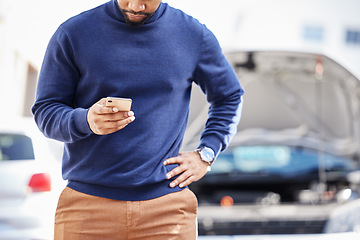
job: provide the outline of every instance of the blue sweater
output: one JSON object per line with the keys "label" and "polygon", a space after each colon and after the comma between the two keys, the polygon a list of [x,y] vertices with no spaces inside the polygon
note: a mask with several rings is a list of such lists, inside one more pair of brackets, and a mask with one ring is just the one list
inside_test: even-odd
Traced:
{"label": "blue sweater", "polygon": [[[188,120],[189,105],[192,81],[197,83],[206,94],[211,106],[209,110],[209,117],[202,135],[199,146],[206,146],[212,148],[216,154],[225,149],[236,129],[240,116],[242,89],[232,68],[226,60],[214,35],[203,25],[193,18],[162,2],[154,15],[143,25],[136,27],[127,25],[116,1],[112,0],[98,7],[80,14],[64,22],[56,31],[50,41],[45,55],[39,78],[36,101],[32,109],[37,124],[45,136],[65,142],[63,161],[63,178],[69,180],[69,187],[81,192],[102,197],[120,200],[143,200],[155,198],[181,189],[171,188],[165,174],[175,165],[163,166],[164,159],[178,155]],[[102,136],[92,133],[87,122],[87,111],[95,102],[107,96],[124,97],[133,99],[132,109],[137,119],[125,128],[114,133]]]}

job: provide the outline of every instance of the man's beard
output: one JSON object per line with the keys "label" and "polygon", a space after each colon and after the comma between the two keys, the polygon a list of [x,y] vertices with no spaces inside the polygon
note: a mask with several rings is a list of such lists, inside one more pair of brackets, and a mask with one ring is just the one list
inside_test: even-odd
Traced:
{"label": "man's beard", "polygon": [[[122,12],[124,16],[126,23],[131,26],[139,26],[144,24],[153,14],[154,13],[140,12],[136,12],[129,10],[121,9]],[[126,13],[129,13],[135,15],[144,16],[144,18],[140,21],[139,22],[131,21],[128,17]]]}

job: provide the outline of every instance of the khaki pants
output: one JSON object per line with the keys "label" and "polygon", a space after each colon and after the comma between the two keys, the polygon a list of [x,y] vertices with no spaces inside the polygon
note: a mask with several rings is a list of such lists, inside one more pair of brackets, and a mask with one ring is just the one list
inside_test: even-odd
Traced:
{"label": "khaki pants", "polygon": [[129,239],[144,240],[195,240],[197,237],[197,201],[196,197],[189,189],[185,189],[179,192],[173,193],[154,199],[143,201],[121,201],[102,198],[81,193],[66,187],[60,196],[55,218],[55,240],[125,240]]}

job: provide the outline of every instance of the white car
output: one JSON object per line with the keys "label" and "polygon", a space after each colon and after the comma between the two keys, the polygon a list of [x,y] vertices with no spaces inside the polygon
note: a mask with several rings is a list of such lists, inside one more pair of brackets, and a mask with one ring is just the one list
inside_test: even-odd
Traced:
{"label": "white car", "polygon": [[8,240],[53,239],[53,233],[54,217],[58,196],[67,183],[61,179],[61,158],[63,145],[56,141],[45,138],[37,128],[33,119],[13,119],[6,121],[0,119],[0,240]]}

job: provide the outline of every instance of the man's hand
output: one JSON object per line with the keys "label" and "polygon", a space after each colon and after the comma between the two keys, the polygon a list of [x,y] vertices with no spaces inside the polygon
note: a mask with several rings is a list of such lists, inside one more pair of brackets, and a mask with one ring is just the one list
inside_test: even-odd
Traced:
{"label": "man's hand", "polygon": [[135,120],[133,111],[125,112],[118,111],[118,109],[114,107],[105,107],[106,98],[102,98],[102,99],[93,105],[89,110],[87,114],[87,121],[91,129],[95,134],[100,135],[104,135],[112,133],[122,129]]}
{"label": "man's hand", "polygon": [[198,152],[195,151],[193,152],[180,153],[178,157],[168,158],[164,163],[164,165],[174,164],[178,164],[180,165],[167,173],[167,180],[175,176],[179,175],[175,180],[170,183],[170,187],[176,187],[178,184],[180,188],[186,187],[192,183],[192,182],[197,181],[203,177],[207,173],[209,166],[209,164],[201,160],[200,156]]}

